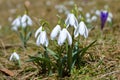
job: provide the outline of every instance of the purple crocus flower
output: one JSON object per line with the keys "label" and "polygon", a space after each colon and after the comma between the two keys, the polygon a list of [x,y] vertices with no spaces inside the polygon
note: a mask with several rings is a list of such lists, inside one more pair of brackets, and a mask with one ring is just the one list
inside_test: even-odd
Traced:
{"label": "purple crocus flower", "polygon": [[106,11],[101,11],[100,15],[101,21],[101,30],[103,30],[105,24],[108,16],[108,12]]}

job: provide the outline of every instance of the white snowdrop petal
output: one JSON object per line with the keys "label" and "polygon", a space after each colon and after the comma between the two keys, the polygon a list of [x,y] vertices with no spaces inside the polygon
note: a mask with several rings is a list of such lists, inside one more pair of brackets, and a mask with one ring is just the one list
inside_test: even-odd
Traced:
{"label": "white snowdrop petal", "polygon": [[112,22],[112,19],[109,17],[107,17],[107,22]]}
{"label": "white snowdrop petal", "polygon": [[21,20],[22,24],[23,23],[27,21],[27,16],[28,15],[24,14]]}
{"label": "white snowdrop petal", "polygon": [[46,47],[48,47],[49,42],[47,37],[46,39],[45,44]]}
{"label": "white snowdrop petal", "polygon": [[57,36],[61,29],[60,25],[57,25],[52,31],[50,36],[52,41],[53,40],[57,37]]}
{"label": "white snowdrop petal", "polygon": [[85,28],[84,37],[87,38],[88,36],[88,30],[86,26]]}
{"label": "white snowdrop petal", "polygon": [[27,25],[26,22],[25,22],[21,24],[24,29]]}
{"label": "white snowdrop petal", "polygon": [[29,16],[27,23],[29,26],[32,26],[32,21]]}
{"label": "white snowdrop petal", "polygon": [[79,33],[79,27],[77,27],[74,32],[74,37],[78,37]]}
{"label": "white snowdrop petal", "polygon": [[72,38],[69,32],[66,30],[67,32],[67,37],[69,46],[70,45],[72,44]]}
{"label": "white snowdrop petal", "polygon": [[83,21],[81,21],[79,25],[79,31],[80,35],[83,35],[85,31],[85,25]]}
{"label": "white snowdrop petal", "polygon": [[108,17],[113,18],[113,14],[110,12],[109,11]]}
{"label": "white snowdrop petal", "polygon": [[37,38],[36,43],[37,46],[40,46],[40,34]]}
{"label": "white snowdrop petal", "polygon": [[11,61],[13,57],[13,55],[12,53],[9,60]]}
{"label": "white snowdrop petal", "polygon": [[42,25],[35,33],[35,39],[38,35],[42,30]]}
{"label": "white snowdrop petal", "polygon": [[67,37],[67,34],[65,29],[64,28],[61,32],[60,30],[60,34],[58,38],[58,44],[61,46],[65,41]]}
{"label": "white snowdrop petal", "polygon": [[71,26],[74,26],[75,20],[74,15],[72,14],[70,14],[70,18],[69,22]]}
{"label": "white snowdrop petal", "polygon": [[46,40],[46,32],[44,31],[43,30],[40,34],[40,39],[41,37],[40,42],[43,46],[44,45]]}

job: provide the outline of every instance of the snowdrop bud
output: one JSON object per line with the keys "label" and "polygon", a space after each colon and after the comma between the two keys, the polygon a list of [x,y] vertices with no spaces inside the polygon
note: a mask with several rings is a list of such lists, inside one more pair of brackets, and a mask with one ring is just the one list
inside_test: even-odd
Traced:
{"label": "snowdrop bud", "polygon": [[66,29],[67,28],[70,26],[74,26],[74,28],[77,28],[78,24],[78,22],[75,16],[73,15],[75,14],[70,13],[69,15],[68,13],[67,19],[66,17],[65,24],[67,25]]}
{"label": "snowdrop bud", "polygon": [[52,41],[53,40],[57,37],[57,36],[61,30],[61,29],[60,25],[57,25],[52,31],[50,35]]}
{"label": "snowdrop bud", "polygon": [[35,33],[35,39],[38,35],[42,30],[42,25]]}
{"label": "snowdrop bud", "polygon": [[19,60],[20,59],[19,55],[15,52],[13,53],[12,53],[9,60],[11,61],[14,60],[12,61],[16,60]]}

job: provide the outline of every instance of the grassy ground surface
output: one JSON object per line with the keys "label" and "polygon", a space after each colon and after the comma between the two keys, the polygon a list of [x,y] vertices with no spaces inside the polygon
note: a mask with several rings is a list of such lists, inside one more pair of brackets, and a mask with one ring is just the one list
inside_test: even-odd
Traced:
{"label": "grassy ground surface", "polygon": [[[80,5],[83,9],[83,13],[89,12],[90,10],[94,8],[99,9],[99,10],[104,8],[104,5],[109,5],[110,10],[113,14],[113,25],[114,26],[110,27],[106,25],[103,32],[103,34],[100,38],[100,23],[94,23],[95,29],[91,31],[88,38],[87,38],[85,43],[81,42],[82,45],[85,46],[92,42],[93,40],[97,39],[97,41],[94,46],[90,48],[87,52],[94,56],[92,60],[87,54],[84,58],[86,63],[84,67],[83,67],[79,70],[75,70],[70,78],[66,77],[63,79],[70,80],[120,80],[120,9],[119,4],[120,6],[120,1],[118,0],[85,0],[88,2],[83,2],[83,0],[75,0],[75,2],[80,8]],[[48,76],[41,74],[37,74],[37,68],[31,63],[26,62],[27,58],[29,60],[28,55],[35,55],[39,49],[40,51],[42,47],[37,47],[35,44],[34,34],[33,34],[31,39],[28,43],[28,47],[25,51],[21,46],[21,43],[19,39],[19,38],[15,32],[11,30],[11,24],[12,20],[16,18],[17,15],[19,15],[23,14],[25,10],[24,5],[25,0],[0,0],[0,69],[6,68],[14,73],[14,76],[11,76],[4,73],[7,71],[0,71],[0,80],[39,80],[37,79],[44,80],[58,80],[57,75],[56,73],[50,76]],[[34,22],[34,26],[32,27],[34,32],[39,26],[35,23],[37,23],[37,19],[42,18],[47,19],[45,20],[49,21],[51,27],[50,30],[57,24],[57,19],[56,14],[58,14],[64,18],[67,16],[63,14],[59,14],[55,8],[55,5],[63,4],[67,2],[67,0],[29,0],[30,2],[29,13],[32,18]],[[21,68],[16,68],[18,67],[14,66],[13,62],[9,61],[9,58],[14,49],[15,49],[20,56],[22,65]],[[72,7],[68,5],[66,7],[71,11]],[[45,4],[49,4],[49,1],[51,5],[47,5]],[[84,5],[81,4],[83,3]]]}

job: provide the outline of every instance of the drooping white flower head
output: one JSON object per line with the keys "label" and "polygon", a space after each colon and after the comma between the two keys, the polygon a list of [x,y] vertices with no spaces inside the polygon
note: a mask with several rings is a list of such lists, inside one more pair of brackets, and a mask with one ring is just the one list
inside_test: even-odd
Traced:
{"label": "drooping white flower head", "polygon": [[113,15],[110,11],[108,14],[108,17],[113,18]]}
{"label": "drooping white flower head", "polygon": [[86,39],[88,36],[88,30],[84,22],[82,20],[79,24],[78,28],[76,29],[75,30],[74,34],[76,38],[78,35],[78,34],[83,35]]}
{"label": "drooping white flower head", "polygon": [[66,29],[67,28],[70,26],[74,26],[72,27],[77,28],[78,24],[78,22],[74,14],[70,13],[69,13],[65,21],[65,24],[67,25]]}
{"label": "drooping white flower head", "polygon": [[21,24],[24,29],[26,26],[32,26],[32,21],[30,17],[26,14],[24,14],[21,19]]}
{"label": "drooping white flower head", "polygon": [[48,40],[46,31],[41,31],[41,32],[38,36],[36,42],[37,46],[40,46],[41,43],[42,45],[47,47],[49,43]]}
{"label": "drooping white flower head", "polygon": [[20,59],[19,55],[15,52],[13,52],[10,57],[9,60],[11,61],[14,60],[12,61],[16,60],[19,60]]}
{"label": "drooping white flower head", "polygon": [[112,22],[112,18],[108,16],[107,18],[107,22],[111,22],[110,23]]}
{"label": "drooping white flower head", "polygon": [[17,31],[18,29],[19,26],[20,28],[21,24],[21,16],[18,16],[12,23],[12,30],[13,30]]}
{"label": "drooping white flower head", "polygon": [[72,38],[70,34],[67,30],[66,28],[63,28],[60,32],[58,39],[58,45],[61,45],[59,46],[63,45],[63,44],[67,38],[68,41],[68,44],[71,45],[72,43]]}
{"label": "drooping white flower head", "polygon": [[90,18],[86,18],[86,21],[87,23],[91,23],[92,22]]}
{"label": "drooping white flower head", "polygon": [[35,36],[35,38],[37,38],[36,42],[37,46],[40,46],[40,44],[47,47],[49,43],[47,36],[47,35],[46,31],[42,30],[42,26],[36,31]]}
{"label": "drooping white flower head", "polygon": [[58,35],[61,30],[61,29],[60,25],[56,25],[56,26],[52,31],[50,35],[52,41],[53,40],[58,36]]}
{"label": "drooping white flower head", "polygon": [[87,13],[86,13],[85,17],[87,18],[91,18],[89,17],[91,16],[89,12]]}
{"label": "drooping white flower head", "polygon": [[93,22],[97,21],[97,16],[93,15],[95,16],[92,16],[91,21],[95,21]]}
{"label": "drooping white flower head", "polygon": [[35,33],[35,39],[38,35],[39,34],[40,34],[42,30],[42,26],[40,26],[40,29],[39,27]]}
{"label": "drooping white flower head", "polygon": [[96,10],[95,13],[97,16],[100,16],[100,10]]}
{"label": "drooping white flower head", "polygon": [[108,13],[107,22],[110,22],[111,24],[113,17],[113,16],[111,12]]}

